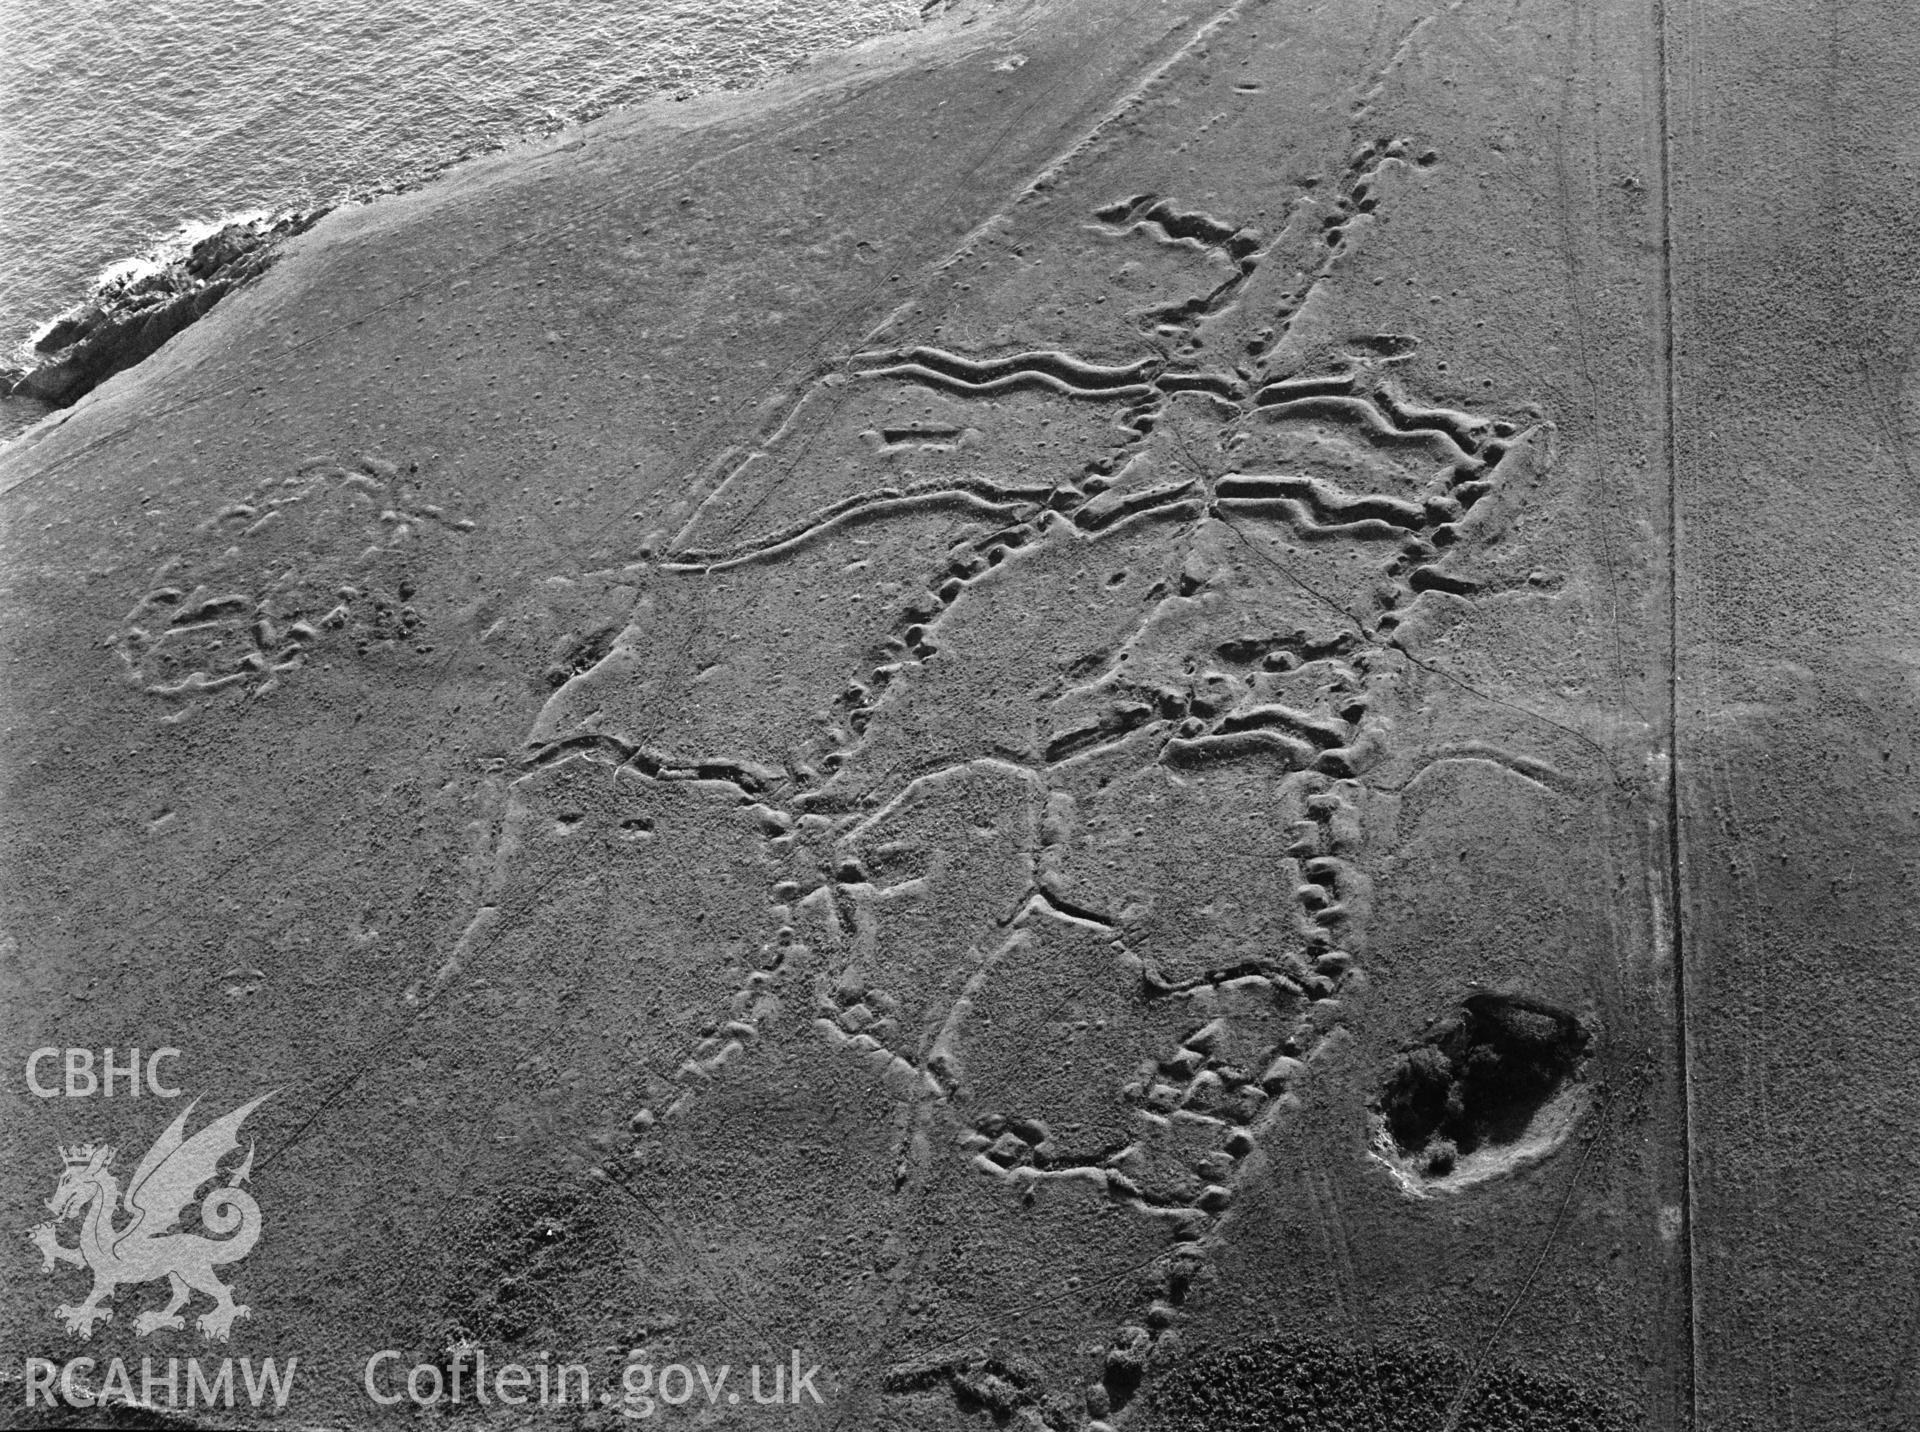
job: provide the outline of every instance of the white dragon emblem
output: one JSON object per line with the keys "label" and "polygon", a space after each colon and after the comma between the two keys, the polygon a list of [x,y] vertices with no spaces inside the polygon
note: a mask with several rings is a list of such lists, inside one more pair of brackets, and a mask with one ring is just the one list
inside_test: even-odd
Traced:
{"label": "white dragon emblem", "polygon": [[[257,1243],[262,1219],[255,1199],[240,1187],[252,1171],[253,1147],[238,1170],[199,1201],[199,1214],[213,1238],[174,1229],[201,1186],[216,1176],[220,1161],[239,1147],[237,1132],[244,1119],[274,1091],[269,1091],[186,1138],[184,1130],[197,1098],[175,1118],[136,1167],[124,1196],[125,1225],[114,1227],[123,1202],[118,1180],[110,1170],[114,1148],[89,1144],[61,1150],[65,1168],[47,1206],[55,1218],[32,1229],[27,1236],[41,1251],[48,1274],[59,1261],[90,1269],[95,1282],[84,1303],[59,1305],[54,1316],[82,1339],[90,1337],[95,1323],[113,1317],[107,1302],[121,1285],[169,1279],[173,1299],[163,1310],[142,1312],[134,1324],[139,1335],[184,1327],[180,1312],[196,1290],[214,1299],[216,1305],[196,1320],[203,1336],[226,1341],[234,1320],[250,1312],[215,1275],[216,1267],[243,1259]],[[78,1245],[66,1246],[58,1241],[59,1223],[83,1216]]]}

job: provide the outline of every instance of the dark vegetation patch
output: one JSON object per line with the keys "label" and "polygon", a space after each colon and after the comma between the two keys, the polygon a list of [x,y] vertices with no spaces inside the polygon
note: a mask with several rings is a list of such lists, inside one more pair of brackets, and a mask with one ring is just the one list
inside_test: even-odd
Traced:
{"label": "dark vegetation patch", "polygon": [[600,1201],[577,1191],[511,1190],[499,1197],[485,1223],[456,1238],[456,1264],[446,1282],[448,1319],[458,1334],[491,1348],[516,1344],[565,1348],[578,1342],[578,1324],[593,1303],[582,1284],[599,1280],[620,1264]]}
{"label": "dark vegetation patch", "polygon": [[1578,1070],[1591,1038],[1574,1017],[1539,1002],[1491,994],[1470,995],[1460,1010],[1429,1030],[1420,1043],[1400,1055],[1375,1106],[1399,1152],[1436,1178],[1450,1173],[1456,1160],[1484,1147],[1514,1143],[1525,1133],[1534,1117]]}
{"label": "dark vegetation patch", "polygon": [[[1145,1426],[1155,1432],[1433,1432],[1443,1426],[1471,1371],[1467,1357],[1444,1343],[1358,1345],[1306,1339],[1276,1339],[1198,1354],[1155,1382],[1144,1396]],[[1644,1417],[1592,1383],[1496,1362],[1477,1371],[1455,1424],[1455,1432],[1624,1432],[1644,1426]]]}

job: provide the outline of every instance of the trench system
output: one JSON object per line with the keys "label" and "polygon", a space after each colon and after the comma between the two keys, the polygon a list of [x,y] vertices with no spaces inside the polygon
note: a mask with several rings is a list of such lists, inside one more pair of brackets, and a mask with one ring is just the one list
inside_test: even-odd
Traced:
{"label": "trench system", "polygon": [[[1134,242],[1210,252],[1232,268],[1210,291],[1140,311],[1160,351],[1127,364],[1095,363],[1061,350],[974,357],[923,343],[873,345],[813,386],[725,473],[658,565],[687,579],[788,560],[836,537],[935,508],[974,516],[980,534],[953,544],[868,666],[850,679],[820,750],[783,768],[669,755],[594,718],[626,648],[652,640],[643,624],[590,638],[540,723],[528,767],[542,773],[579,761],[659,779],[693,775],[732,782],[794,864],[770,900],[782,930],[714,1032],[689,1053],[682,1089],[635,1116],[641,1138],[684,1114],[779,1012],[812,950],[796,931],[811,906],[829,967],[811,976],[820,1036],[868,1064],[900,1102],[898,1186],[904,1198],[938,1170],[924,1152],[937,1112],[964,1099],[967,1015],[1002,963],[1022,959],[1061,926],[1106,940],[1141,1002],[1184,1006],[1188,1028],[1114,1093],[1136,1113],[1135,1137],[1118,1147],[1074,1148],[1041,1117],[1015,1107],[978,1113],[958,1139],[974,1170],[1027,1200],[1049,1180],[1085,1180],[1171,1230],[1160,1292],[1115,1336],[1068,1414],[1035,1369],[981,1348],[893,1363],[878,1378],[887,1394],[948,1389],[961,1406],[1005,1419],[1032,1408],[1048,1426],[1099,1425],[1132,1404],[1233,1203],[1235,1177],[1262,1127],[1286,1115],[1357,969],[1367,900],[1360,809],[1391,744],[1389,710],[1429,673],[1394,633],[1425,593],[1470,600],[1503,587],[1464,575],[1450,556],[1482,545],[1510,517],[1495,497],[1546,462],[1543,424],[1420,404],[1404,392],[1394,368],[1418,346],[1407,334],[1362,334],[1339,360],[1310,371],[1279,369],[1291,322],[1394,178],[1430,169],[1438,157],[1396,137],[1362,147],[1332,192],[1270,239],[1152,193],[1123,197],[1090,216]],[[1298,946],[1201,970],[1172,970],[1130,947],[1126,915],[1087,900],[1074,877],[1071,830],[1114,768],[1262,769],[1291,821]],[[983,749],[904,782],[866,768],[863,749],[942,659],[947,630],[970,604],[1009,600],[1022,570],[1052,549],[1098,550],[1148,533],[1189,559],[1147,590],[1123,640],[1074,662],[1036,750]],[[1412,1195],[1449,1193],[1557,1148],[1583,1110],[1576,1089],[1593,1037],[1573,1016],[1525,998],[1480,995],[1445,1013],[1397,1063],[1375,1100],[1376,1153]],[[957,780],[1019,785],[1038,814],[1031,882],[985,956],[930,1037],[913,1042],[914,1000],[869,978],[881,907],[918,872],[886,870],[893,817]],[[967,408],[1037,401],[1109,413],[1118,441],[1075,470],[1011,481]],[[1167,664],[1163,634],[1206,601],[1212,576],[1191,558],[1207,539],[1267,568],[1307,620],[1195,644]],[[1201,325],[1233,312],[1262,265],[1284,246],[1320,250],[1229,370],[1187,366]],[[797,458],[853,434],[867,448],[864,469],[899,474],[781,520],[784,481]],[[1303,582],[1255,533],[1299,551],[1349,551],[1386,582],[1367,590]],[[1585,781],[1525,752],[1465,739],[1422,759],[1491,761],[1552,792],[1576,791]],[[1259,448],[1288,450],[1294,464],[1252,467],[1244,459]],[[1180,1174],[1142,1152],[1162,1143],[1186,1154]]]}
{"label": "trench system", "polygon": [[[1441,679],[1396,633],[1427,594],[1469,602],[1509,587],[1461,569],[1510,518],[1515,491],[1549,462],[1546,421],[1432,406],[1409,396],[1396,371],[1418,339],[1370,333],[1303,357],[1288,330],[1396,183],[1415,182],[1440,159],[1404,135],[1365,142],[1329,189],[1301,196],[1271,235],[1149,193],[1118,197],[1087,216],[1119,241],[1205,258],[1227,272],[1205,291],[1138,310],[1143,356],[1119,365],[1058,350],[972,356],[924,342],[874,342],[807,386],[721,478],[651,570],[663,583],[779,564],[866,529],[937,512],[967,519],[833,705],[836,718],[807,758],[674,751],[580,714],[622,679],[645,622],[587,633],[549,669],[550,698],[510,786],[513,807],[542,811],[571,771],[642,784],[714,783],[754,811],[783,878],[768,894],[776,930],[749,977],[682,1063],[669,1092],[632,1113],[630,1146],[606,1162],[615,1179],[797,1000],[823,1040],[869,1066],[895,1099],[902,1204],[944,1168],[929,1138],[964,1100],[967,1016],[1003,965],[1064,932],[1101,941],[1140,1004],[1179,1011],[1182,1032],[1112,1092],[1132,1113],[1134,1137],[1115,1148],[1073,1149],[1034,1112],[1002,1107],[975,1113],[957,1138],[967,1169],[1025,1200],[1049,1180],[1083,1180],[1169,1230],[1158,1291],[1113,1337],[1084,1385],[1064,1398],[1034,1369],[980,1348],[890,1363],[873,1378],[884,1395],[950,1394],[962,1407],[1057,1427],[1101,1425],[1131,1404],[1219,1238],[1241,1166],[1263,1130],[1291,1110],[1361,965],[1367,898],[1362,815],[1373,773],[1394,752],[1390,711]],[[419,497],[410,465],[371,457],[315,461],[210,515],[199,547],[166,564],[111,641],[128,674],[176,721],[226,692],[257,697],[293,675],[326,642],[403,643],[426,637],[409,582],[318,582],[293,571],[248,591],[222,587],[222,562],[278,530],[311,522],[353,534],[360,569],[372,572],[421,541],[459,543],[474,524]],[[1295,941],[1218,967],[1173,969],[1131,945],[1128,913],[1088,899],[1075,877],[1073,827],[1114,776],[1159,767],[1184,773],[1260,770],[1289,826]],[[1139,540],[1185,558],[1140,594],[1122,639],[1063,672],[1046,739],[1034,751],[982,750],[890,785],[861,765],[867,743],[938,670],[958,616],[1004,599],[1046,553],[1101,554]],[[1444,1196],[1558,1146],[1576,1121],[1594,1033],[1571,1015],[1520,995],[1478,994],[1445,1011],[1393,1064],[1372,1103],[1374,1152],[1411,1196]],[[918,877],[888,875],[887,823],[958,781],[1008,788],[1037,813],[1028,880],[940,1019],[868,976],[885,906]],[[1096,449],[1037,477],[992,460],[992,412],[1094,414]],[[1193,619],[1222,585],[1220,552],[1263,574],[1303,619],[1222,634]],[[471,925],[416,997],[430,999],[466,969],[512,893],[515,849],[502,837]],[[792,467],[848,434],[864,446],[853,489],[784,513]],[[1587,776],[1488,742],[1464,739],[1419,753],[1419,764],[1489,760],[1552,793],[1581,790]],[[1256,290],[1265,307],[1238,363],[1203,367],[1201,330],[1238,316]],[[1298,567],[1321,553],[1342,553],[1365,580],[1305,581]]]}

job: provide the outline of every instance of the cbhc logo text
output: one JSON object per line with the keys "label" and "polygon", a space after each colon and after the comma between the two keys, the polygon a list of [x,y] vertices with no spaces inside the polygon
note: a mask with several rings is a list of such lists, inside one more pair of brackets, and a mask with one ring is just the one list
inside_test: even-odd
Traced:
{"label": "cbhc logo text", "polygon": [[[162,1061],[177,1058],[182,1051],[167,1046],[153,1051],[143,1063],[139,1047],[124,1050],[124,1060],[116,1062],[114,1047],[102,1048],[97,1066],[93,1049],[46,1047],[35,1050],[26,1061],[26,1078],[29,1089],[40,1098],[86,1098],[98,1093],[110,1099],[119,1083],[123,1094],[138,1098],[143,1088],[161,1098],[178,1098],[182,1090],[161,1083],[160,1066]],[[40,1082],[43,1064],[60,1060],[64,1068],[64,1081],[50,1085]]]}

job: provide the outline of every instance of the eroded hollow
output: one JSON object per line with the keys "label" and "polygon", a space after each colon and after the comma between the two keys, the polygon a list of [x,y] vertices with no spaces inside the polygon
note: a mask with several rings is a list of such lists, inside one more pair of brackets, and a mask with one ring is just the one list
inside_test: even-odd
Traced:
{"label": "eroded hollow", "polygon": [[1377,1150],[1405,1174],[1442,1182],[1511,1161],[1501,1156],[1546,1151],[1558,1143],[1574,1112],[1572,1096],[1592,1038],[1576,1017],[1528,997],[1479,993],[1466,998],[1459,1010],[1429,1028],[1421,1041],[1399,1055],[1374,1106]]}

